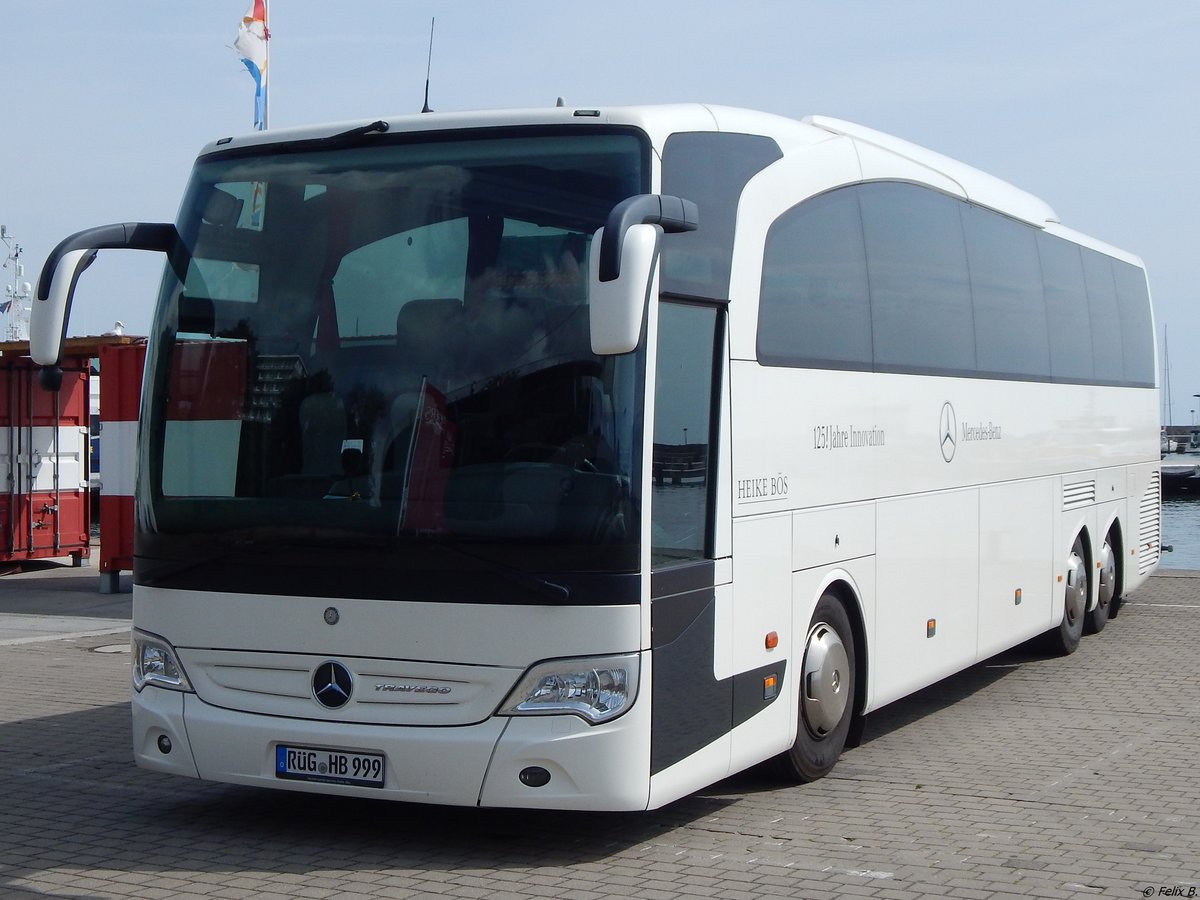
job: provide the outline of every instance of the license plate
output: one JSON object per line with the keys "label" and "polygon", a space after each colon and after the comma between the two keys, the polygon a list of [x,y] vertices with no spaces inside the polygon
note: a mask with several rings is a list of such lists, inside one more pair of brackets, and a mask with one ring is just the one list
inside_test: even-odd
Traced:
{"label": "license plate", "polygon": [[276,749],[276,778],[292,780],[373,787],[384,787],[385,759],[384,754],[357,753],[328,749],[278,745]]}

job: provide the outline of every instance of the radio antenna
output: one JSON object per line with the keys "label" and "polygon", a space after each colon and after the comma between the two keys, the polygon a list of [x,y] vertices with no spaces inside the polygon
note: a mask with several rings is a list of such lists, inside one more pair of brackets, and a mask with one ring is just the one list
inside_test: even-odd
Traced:
{"label": "radio antenna", "polygon": [[436,17],[431,17],[431,24],[429,44],[427,64],[427,72],[425,86],[424,104],[421,113],[429,113],[433,111],[429,105],[429,89],[434,29]]}

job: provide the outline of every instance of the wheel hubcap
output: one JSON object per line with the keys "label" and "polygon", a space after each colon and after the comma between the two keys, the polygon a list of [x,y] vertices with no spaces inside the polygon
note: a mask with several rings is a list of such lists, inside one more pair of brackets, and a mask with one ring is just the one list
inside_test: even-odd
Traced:
{"label": "wheel hubcap", "polygon": [[1069,558],[1066,585],[1065,612],[1068,624],[1072,625],[1082,617],[1086,609],[1087,599],[1085,564],[1082,558],[1073,551]]}
{"label": "wheel hubcap", "polygon": [[810,630],[805,649],[803,679],[803,712],[806,725],[815,737],[822,738],[835,728],[841,720],[849,700],[847,691],[848,659],[845,646],[836,631],[826,623],[818,623]]}
{"label": "wheel hubcap", "polygon": [[1107,540],[1103,544],[1100,553],[1099,584],[1098,589],[1098,602],[1100,607],[1105,608],[1109,605],[1115,593],[1116,573],[1115,557]]}

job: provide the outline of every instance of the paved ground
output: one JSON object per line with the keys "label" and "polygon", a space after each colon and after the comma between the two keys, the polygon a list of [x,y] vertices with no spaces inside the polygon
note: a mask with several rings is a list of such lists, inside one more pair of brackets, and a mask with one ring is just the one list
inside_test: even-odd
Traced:
{"label": "paved ground", "polygon": [[1196,649],[1200,641],[1200,572],[1157,575],[1104,631],[1067,659],[1051,659],[1021,647],[871,716],[863,746],[847,752],[832,776],[811,786],[780,787],[758,773],[744,774],[658,812],[639,814],[574,815],[460,810],[319,798],[201,783],[140,772],[130,762],[125,635],[129,595],[93,596],[95,571],[46,568],[0,579],[0,898],[247,898],[560,897],[564,898],[785,897],[962,898],[1200,896],[1200,784],[1192,770],[1200,745],[1200,696]]}
{"label": "paved ground", "polygon": [[16,564],[7,564],[0,572],[0,647],[55,638],[127,632],[131,611],[131,577],[127,572],[120,575],[121,593],[99,594],[99,570],[93,566],[73,567],[57,560],[35,560]]}

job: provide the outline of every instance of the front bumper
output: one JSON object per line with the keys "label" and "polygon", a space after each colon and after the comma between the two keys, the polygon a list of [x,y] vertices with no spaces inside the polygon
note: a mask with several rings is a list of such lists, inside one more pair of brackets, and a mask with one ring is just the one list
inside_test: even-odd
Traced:
{"label": "front bumper", "polygon": [[[626,714],[611,722],[593,726],[572,715],[492,717],[472,726],[426,727],[325,722],[234,711],[210,705],[190,693],[148,687],[133,695],[133,749],[137,765],[151,770],[207,780],[304,792],[462,806],[628,810],[646,809],[649,792],[649,694],[645,692]],[[275,776],[275,747],[280,744],[385,754],[387,772],[383,788],[285,780]],[[536,787],[525,784],[519,774],[532,766],[549,772],[549,782]],[[162,751],[162,737],[169,739],[170,752]]]}

